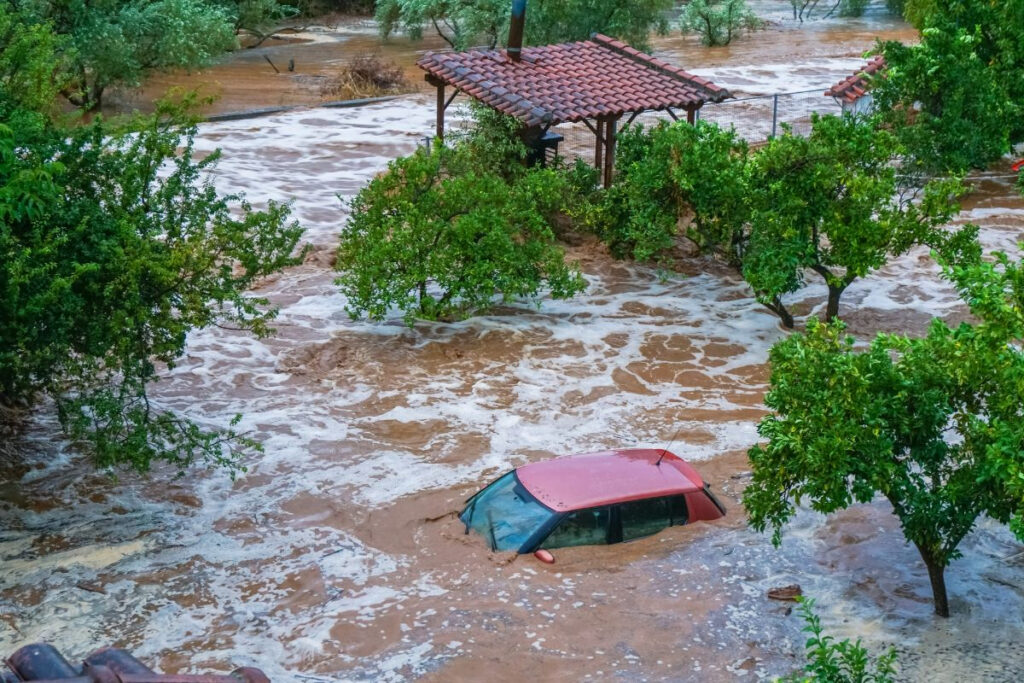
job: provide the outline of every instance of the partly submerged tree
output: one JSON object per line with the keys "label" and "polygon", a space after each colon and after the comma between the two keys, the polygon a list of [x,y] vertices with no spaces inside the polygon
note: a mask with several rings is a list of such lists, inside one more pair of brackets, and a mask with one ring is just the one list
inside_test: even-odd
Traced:
{"label": "partly submerged tree", "polygon": [[206,430],[152,401],[147,390],[161,367],[171,367],[184,353],[188,332],[225,323],[265,335],[275,312],[246,292],[259,278],[295,261],[293,254],[301,229],[287,221],[288,207],[273,203],[264,211],[255,211],[239,196],[219,196],[208,177],[218,155],[196,160],[191,143],[196,130],[178,107],[163,105],[154,117],[134,120],[123,130],[99,121],[67,130],[47,120],[60,83],[57,50],[60,40],[43,24],[23,23],[17,31],[4,33],[9,14],[0,11],[0,108],[4,123],[0,125],[0,321],[0,408],[32,405],[47,396],[55,403],[63,428],[74,441],[85,444],[99,467],[128,465],[142,471],[161,459],[183,468],[198,459],[231,465],[254,443],[230,430]]}
{"label": "partly submerged tree", "polygon": [[782,297],[802,287],[807,270],[821,276],[828,290],[825,319],[838,318],[841,297],[850,284],[917,245],[941,246],[952,238],[942,228],[959,209],[955,201],[964,191],[959,179],[931,181],[922,187],[910,180],[893,163],[901,150],[895,137],[855,116],[812,116],[811,135],[804,137],[787,132],[771,141],[751,158],[748,188],[752,210],[746,239],[739,243],[743,276],[752,286],[760,302],[778,314],[788,328],[794,324]]}
{"label": "partly submerged tree", "polygon": [[1024,268],[998,253],[995,263],[983,262],[973,249],[964,249],[958,265],[945,267],[981,322],[952,328],[936,319],[923,339],[880,333],[867,349],[859,351],[840,325],[809,322],[806,334],[797,334],[777,344],[771,351],[771,387],[765,402],[776,413],[762,420],[758,432],[769,441],[749,450],[754,475],[743,499],[754,529],[773,528],[773,542],[780,543],[783,526],[802,502],[825,514],[883,496],[889,501],[906,537],[917,548],[927,568],[938,616],[950,614],[943,570],[960,554],[959,545],[981,515],[1012,524],[1016,534],[1024,540],[1024,389]]}
{"label": "partly submerged tree", "polygon": [[704,252],[722,255],[738,268],[734,241],[743,231],[750,214],[746,183],[748,152],[746,143],[732,130],[702,121],[693,126],[684,122],[672,123],[663,121],[650,128],[628,127],[619,134],[616,160],[617,172],[615,183],[586,212],[585,221],[609,246],[614,255],[667,265],[681,233],[693,240]]}
{"label": "partly submerged tree", "polygon": [[1009,151],[1014,120],[1018,110],[994,67],[979,54],[980,29],[967,30],[947,26],[925,28],[920,44],[910,46],[893,41],[882,44],[880,48],[886,59],[887,69],[884,77],[876,79],[873,89],[875,107],[882,124],[891,129],[899,136],[906,151],[905,167],[932,173],[962,173],[972,168],[983,168]]}
{"label": "partly submerged tree", "polygon": [[567,298],[582,290],[586,284],[575,265],[568,265],[552,231],[552,215],[562,207],[569,186],[564,176],[555,170],[538,168],[500,171],[470,143],[463,142],[452,148],[439,144],[390,163],[387,172],[371,181],[353,200],[351,217],[340,241],[337,266],[342,272],[337,281],[348,300],[347,311],[354,317],[364,314],[382,320],[393,308],[402,311],[409,325],[416,319],[457,318],[490,307],[499,299],[505,301],[521,298],[537,299],[545,292],[554,298]]}
{"label": "partly submerged tree", "polygon": [[627,129],[621,136],[618,179],[588,213],[588,224],[609,244],[614,254],[666,264],[681,232],[705,252],[717,255],[739,271],[753,289],[758,301],[777,314],[788,328],[795,322],[783,299],[803,286],[808,271],[820,275],[828,291],[825,318],[837,318],[842,294],[852,282],[920,243],[942,248],[961,239],[941,228],[957,210],[956,199],[963,188],[958,180],[938,180],[922,185],[899,171],[893,163],[900,150],[896,137],[855,117],[814,116],[808,138],[787,132],[752,154],[734,132],[709,124],[662,124],[651,129]]}
{"label": "partly submerged tree", "polygon": [[691,0],[684,6],[680,19],[680,25],[683,33],[695,33],[699,35],[703,44],[711,47],[728,45],[737,36],[746,31],[754,30],[762,26],[763,22],[751,11],[744,0]]}
{"label": "partly submerged tree", "polygon": [[273,0],[89,0],[3,0],[7,10],[15,12],[30,24],[47,25],[59,36],[64,38],[62,55],[66,63],[66,81],[62,91],[73,104],[88,110],[100,109],[105,92],[112,87],[138,87],[150,71],[171,69],[193,69],[210,64],[214,58],[236,47],[236,29],[257,30],[291,13],[291,9]]}
{"label": "partly submerged tree", "polygon": [[[622,40],[641,49],[647,49],[650,31],[664,33],[669,28],[664,14],[672,8],[672,0],[531,0],[528,5],[524,34],[524,44],[539,45],[588,39],[596,31]],[[403,32],[415,39],[422,38],[424,27],[433,30],[451,46],[459,50],[478,44],[494,47],[503,43],[507,36],[511,5],[508,0],[378,0],[376,14],[382,35],[387,37],[396,32]]]}
{"label": "partly submerged tree", "polygon": [[971,168],[983,168],[1008,151],[1011,144],[1024,141],[1024,42],[1024,3],[983,0],[907,0],[904,7],[907,18],[921,31],[921,43],[909,46],[893,41],[881,43],[878,49],[886,56],[888,73],[874,84],[875,101],[886,125],[893,127],[904,139],[912,158],[928,172],[962,171]]}

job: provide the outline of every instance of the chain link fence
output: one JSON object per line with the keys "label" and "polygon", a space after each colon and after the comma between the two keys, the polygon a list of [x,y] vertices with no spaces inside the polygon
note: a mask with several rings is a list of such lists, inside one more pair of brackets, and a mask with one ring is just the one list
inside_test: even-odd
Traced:
{"label": "chain link fence", "polygon": [[[744,97],[726,100],[720,103],[709,103],[697,112],[697,119],[714,123],[724,128],[733,127],[751,146],[757,146],[782,133],[788,127],[795,135],[808,135],[811,128],[811,113],[840,115],[842,107],[835,99],[823,95],[823,89]],[[557,149],[559,155],[570,162],[578,158],[593,164],[596,144],[594,132],[586,123],[560,123],[549,131],[561,137]],[[655,126],[662,120],[673,121],[672,116],[666,111],[648,111],[635,116],[631,125]],[[452,121],[452,130],[464,130],[472,124],[467,116]],[[686,120],[685,110],[675,113],[680,120]],[[624,124],[629,118],[625,117],[619,124]]]}
{"label": "chain link fence", "polygon": [[[733,127],[741,137],[754,146],[765,143],[771,138],[782,134],[787,126],[797,135],[808,135],[811,127],[811,113],[840,115],[843,107],[833,99],[823,95],[823,89],[745,97],[726,100],[720,103],[709,103],[697,112],[697,119],[712,122],[722,127]],[[595,135],[585,123],[562,123],[550,130],[563,137],[558,148],[559,155],[569,160],[579,158],[592,163],[594,158]],[[654,126],[661,120],[673,120],[667,111],[649,111],[636,116],[631,125]],[[686,117],[685,111],[679,111],[676,116],[684,121]]]}

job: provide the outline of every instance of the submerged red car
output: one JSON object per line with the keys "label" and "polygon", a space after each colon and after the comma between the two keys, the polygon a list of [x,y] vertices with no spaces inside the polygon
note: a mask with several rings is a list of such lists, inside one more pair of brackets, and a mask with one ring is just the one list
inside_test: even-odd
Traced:
{"label": "submerged red car", "polygon": [[524,465],[504,475],[471,497],[460,515],[468,534],[471,529],[484,536],[492,550],[525,553],[570,546],[618,543],[654,534],[670,526],[717,519],[727,512],[693,467],[677,456],[664,449],[630,449],[581,454]]}

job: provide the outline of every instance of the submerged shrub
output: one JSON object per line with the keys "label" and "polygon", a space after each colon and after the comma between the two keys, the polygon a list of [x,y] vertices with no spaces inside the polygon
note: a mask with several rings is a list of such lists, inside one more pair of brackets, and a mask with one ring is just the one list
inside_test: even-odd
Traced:
{"label": "submerged shrub", "polygon": [[825,635],[818,616],[813,611],[815,600],[808,598],[800,598],[798,610],[805,623],[803,631],[809,634],[805,647],[808,661],[803,671],[785,679],[791,683],[808,683],[812,682],[833,683],[891,683],[895,681],[897,654],[891,647],[886,653],[875,658],[871,657],[859,638],[854,643],[847,639],[837,641],[833,636]]}

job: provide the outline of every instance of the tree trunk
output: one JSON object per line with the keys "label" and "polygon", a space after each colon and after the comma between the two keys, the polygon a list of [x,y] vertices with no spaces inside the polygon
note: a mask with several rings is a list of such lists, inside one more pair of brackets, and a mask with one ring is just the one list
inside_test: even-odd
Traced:
{"label": "tree trunk", "polygon": [[944,572],[945,566],[931,558],[929,554],[924,551],[919,547],[919,551],[927,567],[933,593],[934,606],[935,614],[940,617],[949,618],[949,612],[947,592],[944,577]]}
{"label": "tree trunk", "polygon": [[828,287],[828,298],[826,314],[825,320],[830,322],[838,318],[840,298],[846,287],[836,287],[830,284]]}
{"label": "tree trunk", "polygon": [[781,319],[782,325],[788,329],[793,329],[794,325],[794,320],[791,314],[778,297],[775,297],[771,302],[761,301],[762,305],[763,305],[777,315]]}

